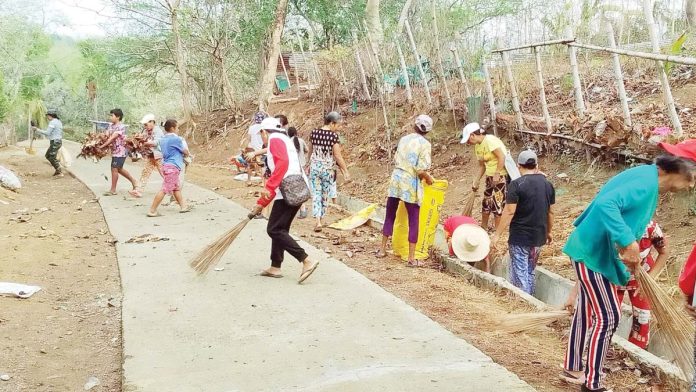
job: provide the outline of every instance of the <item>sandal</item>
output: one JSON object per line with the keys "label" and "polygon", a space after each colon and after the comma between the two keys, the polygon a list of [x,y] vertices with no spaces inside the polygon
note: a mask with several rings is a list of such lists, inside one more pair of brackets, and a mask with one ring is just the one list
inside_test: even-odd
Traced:
{"label": "sandal", "polygon": [[407,266],[408,267],[414,268],[418,268],[422,267],[422,263],[421,265],[420,261],[415,260],[417,261],[408,261]]}
{"label": "sandal", "polygon": [[579,377],[574,375],[570,372],[564,369],[563,369],[559,376],[560,379],[568,383],[576,385],[584,385],[585,383],[585,376],[583,375]]}
{"label": "sandal", "polygon": [[147,215],[147,217],[160,217],[163,215],[159,212],[154,212],[156,213],[148,212]]}
{"label": "sandal", "polygon": [[136,198],[141,198],[142,196],[142,195],[137,189],[133,189],[127,192],[132,196]]}
{"label": "sandal", "polygon": [[307,270],[301,273],[300,278],[299,276],[298,284],[300,284],[304,282],[307,278],[309,278],[319,265],[319,262],[315,262],[313,266]]}
{"label": "sandal", "polygon": [[180,210],[179,213],[185,213],[192,212],[190,211],[194,208],[191,205],[187,206],[187,207]]}
{"label": "sandal", "polygon": [[387,255],[387,253],[383,251],[381,249],[375,252],[375,257],[378,258],[385,258]]}
{"label": "sandal", "polygon": [[103,196],[116,196],[117,194],[116,192],[112,192],[108,191],[103,193]]}
{"label": "sandal", "polygon": [[281,274],[277,274],[271,273],[265,270],[260,273],[259,272],[259,276],[266,277],[277,278],[281,278],[284,276]]}
{"label": "sandal", "polygon": [[322,225],[316,225],[314,228],[314,232],[318,232],[317,233],[321,232],[323,228]]}

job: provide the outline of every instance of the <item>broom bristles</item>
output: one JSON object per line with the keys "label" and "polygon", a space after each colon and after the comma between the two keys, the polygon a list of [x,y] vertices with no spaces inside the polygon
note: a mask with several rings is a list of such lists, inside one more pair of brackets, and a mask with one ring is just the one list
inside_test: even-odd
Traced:
{"label": "broom bristles", "polygon": [[207,273],[213,266],[217,264],[239,234],[250,220],[249,218],[246,218],[234,227],[225,233],[208,246],[190,262],[190,266],[200,275]]}
{"label": "broom bristles", "polygon": [[639,283],[641,293],[647,297],[651,305],[651,312],[661,332],[668,349],[672,352],[674,361],[683,372],[687,380],[691,380],[694,372],[693,353],[694,348],[693,342],[695,330],[694,325],[680,305],[660,287],[656,281],[643,268],[638,268],[637,279]]}
{"label": "broom bristles", "polygon": [[476,196],[476,192],[472,191],[467,197],[464,202],[463,215],[466,216],[471,216]]}
{"label": "broom bristles", "polygon": [[570,314],[565,310],[558,310],[554,311],[516,314],[510,314],[505,316],[499,320],[499,325],[500,329],[507,332],[514,333],[536,329],[546,326],[551,323],[560,319],[569,317]]}

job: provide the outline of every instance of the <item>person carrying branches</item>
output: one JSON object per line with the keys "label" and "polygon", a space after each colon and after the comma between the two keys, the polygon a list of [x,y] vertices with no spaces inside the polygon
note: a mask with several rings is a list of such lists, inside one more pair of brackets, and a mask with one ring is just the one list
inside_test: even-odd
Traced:
{"label": "person carrying branches", "polygon": [[123,168],[128,155],[128,151],[125,144],[126,134],[126,127],[122,122],[124,114],[121,109],[117,108],[110,111],[110,124],[107,130],[109,137],[98,149],[104,149],[111,145],[111,175],[112,177],[110,190],[102,194],[105,196],[113,196],[117,194],[116,191],[119,175],[121,175],[131,182],[132,188],[128,193],[134,197],[140,197],[142,196],[138,189],[138,184],[128,171]]}

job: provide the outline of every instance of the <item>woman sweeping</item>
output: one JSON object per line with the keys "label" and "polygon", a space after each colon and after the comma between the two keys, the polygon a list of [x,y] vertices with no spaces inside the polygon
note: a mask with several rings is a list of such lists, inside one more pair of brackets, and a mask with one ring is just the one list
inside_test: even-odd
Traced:
{"label": "woman sweeping", "polygon": [[493,135],[486,135],[484,129],[477,123],[470,123],[464,127],[461,143],[464,144],[474,145],[475,154],[479,163],[480,169],[472,184],[472,189],[475,193],[478,190],[481,178],[485,175],[485,188],[482,203],[482,227],[487,230],[490,215],[494,214],[495,226],[497,227],[505,205],[506,191],[506,187],[509,180],[508,174],[505,168],[505,158],[507,153],[507,149],[501,140]]}
{"label": "woman sweeping", "polygon": [[[618,290],[629,282],[630,273],[640,266],[641,260],[639,241],[655,212],[660,193],[688,190],[694,186],[693,164],[680,158],[671,156],[659,156],[653,165],[644,165],[629,169],[610,179],[600,190],[592,202],[574,223],[575,229],[571,234],[563,250],[571,258],[579,284],[579,294],[573,318],[564,364],[564,373],[560,376],[567,381],[582,385],[582,391],[608,391],[603,386],[604,376],[603,367],[611,339],[619,323],[621,312]],[[586,367],[582,362],[586,344],[588,348]]]}
{"label": "woman sweeping", "polygon": [[328,202],[328,197],[333,181],[333,175],[334,165],[337,164],[343,175],[345,181],[349,181],[350,177],[343,157],[338,133],[337,132],[341,125],[341,117],[339,113],[335,112],[330,112],[325,116],[323,127],[312,131],[310,135],[310,142],[308,155],[310,156],[309,173],[309,177],[312,191],[313,209],[313,215],[316,220],[315,232],[319,232],[323,229],[321,220],[326,213]]}
{"label": "woman sweeping", "polygon": [[302,270],[297,283],[303,283],[315,270],[319,263],[311,261],[304,250],[289,233],[290,226],[301,206],[288,204],[279,190],[282,181],[290,176],[302,176],[306,183],[306,179],[299,161],[298,153],[291,140],[284,132],[276,118],[265,118],[260,125],[260,133],[264,143],[268,146],[267,159],[271,174],[265,185],[257,204],[252,211],[252,215],[257,216],[268,205],[274,201],[268,221],[267,232],[271,240],[271,267],[261,272],[261,276],[276,278],[282,278],[281,267],[284,257],[286,251],[302,264]]}
{"label": "woman sweeping", "polygon": [[416,118],[413,132],[401,138],[398,145],[395,157],[395,168],[391,177],[386,205],[386,214],[383,229],[383,238],[381,248],[375,256],[381,258],[386,256],[386,247],[389,239],[392,235],[398,207],[400,202],[403,202],[407,212],[409,225],[408,238],[409,245],[408,266],[415,267],[421,266],[419,262],[415,260],[415,250],[418,238],[420,205],[423,195],[423,188],[420,182],[425,181],[429,186],[434,182],[433,177],[427,172],[431,165],[431,143],[424,137],[432,130],[433,122],[428,115],[420,115]]}

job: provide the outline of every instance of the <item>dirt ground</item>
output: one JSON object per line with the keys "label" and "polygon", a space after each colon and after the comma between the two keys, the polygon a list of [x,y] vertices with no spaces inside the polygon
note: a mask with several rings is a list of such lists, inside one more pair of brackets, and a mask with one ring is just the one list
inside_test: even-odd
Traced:
{"label": "dirt ground", "polygon": [[[440,272],[437,267],[416,269],[408,268],[396,258],[376,259],[372,254],[381,240],[380,233],[365,226],[347,236],[349,243],[335,245],[335,238],[340,233],[329,228],[318,234],[312,232],[313,219],[295,219],[292,230],[304,240],[329,253],[375,282],[388,291],[405,301],[455,334],[462,337],[540,391],[565,391],[578,389],[558,380],[559,366],[563,359],[565,347],[564,328],[550,329],[515,335],[500,332],[496,327],[497,315],[531,310],[519,300],[477,288],[462,277]],[[226,168],[195,164],[187,172],[187,180],[217,192],[251,209],[257,198],[253,195],[260,190],[260,185],[249,188],[242,182],[232,180],[233,172]],[[650,386],[651,378],[620,358],[608,364],[611,371],[608,381],[615,391],[659,391],[658,385]],[[341,211],[330,210],[325,225],[344,216]]]}
{"label": "dirt ground", "polygon": [[23,187],[18,194],[0,188],[0,201],[0,281],[38,285],[43,289],[27,300],[0,296],[0,373],[11,376],[10,381],[0,381],[0,392],[45,391],[81,391],[90,377],[96,377],[100,384],[91,391],[121,391],[121,300],[120,281],[114,246],[100,208],[91,192],[82,183],[67,175],[59,180],[51,177],[53,171],[43,157],[42,151],[31,157],[8,156],[14,148],[0,149],[0,164],[16,172],[23,180]]}

